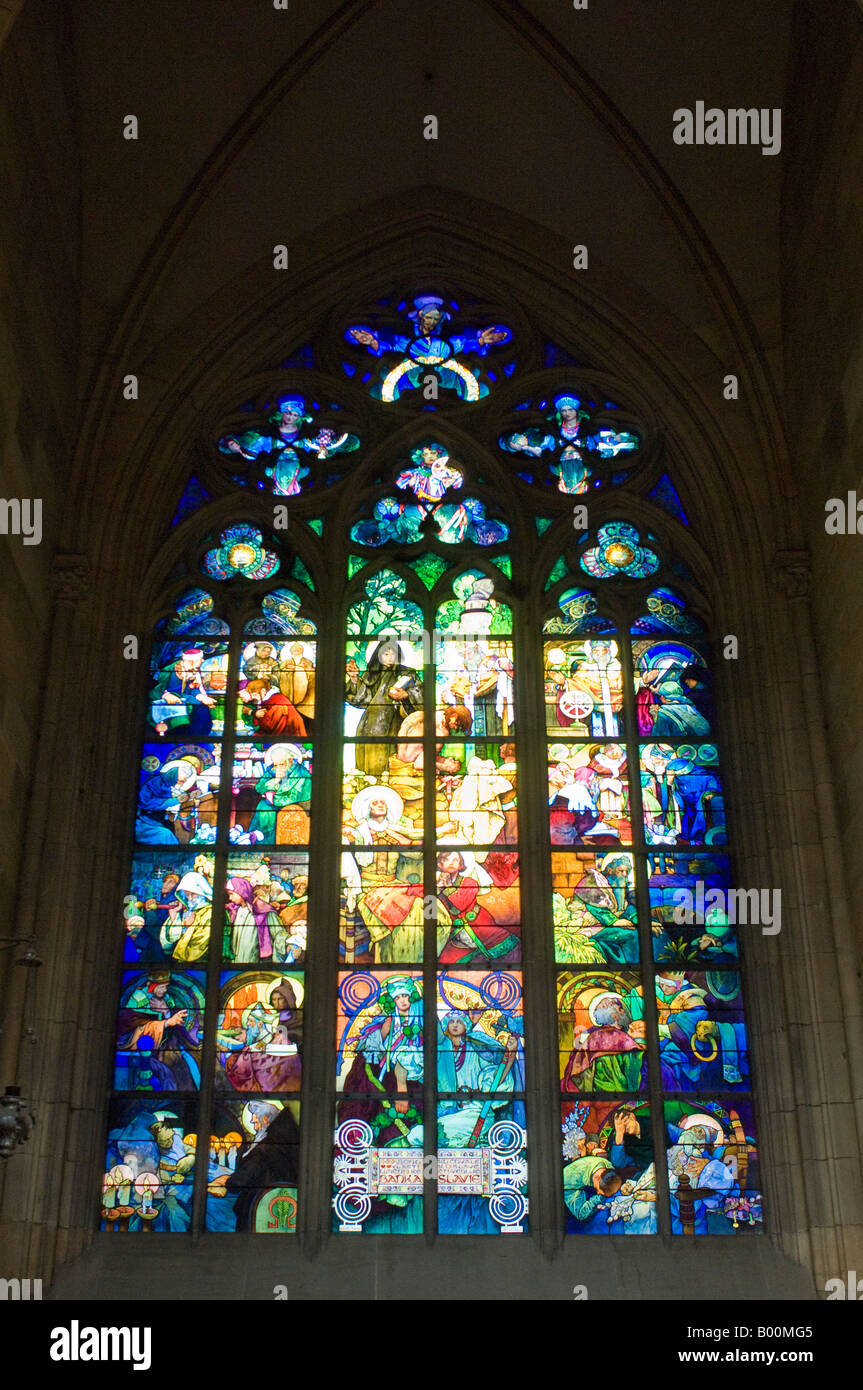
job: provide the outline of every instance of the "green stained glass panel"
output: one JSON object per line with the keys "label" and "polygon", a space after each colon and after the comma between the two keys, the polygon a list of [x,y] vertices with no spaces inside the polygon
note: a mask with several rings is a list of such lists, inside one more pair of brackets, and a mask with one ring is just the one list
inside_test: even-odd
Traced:
{"label": "green stained glass panel", "polygon": [[546,591],[551,588],[555,583],[566,576],[568,572],[568,568],[566,562],[563,557],[560,557],[555,564],[544,587]]}
{"label": "green stained glass panel", "polygon": [[350,635],[366,634],[370,635],[423,630],[424,624],[422,613],[418,605],[405,597],[407,586],[404,578],[389,569],[377,571],[365,584],[365,592],[350,608],[347,621],[347,630]]}
{"label": "green stained glass panel", "polygon": [[409,562],[410,568],[415,571],[427,589],[431,590],[448,568],[447,562],[440,557],[432,553],[427,553]]}
{"label": "green stained glass panel", "polygon": [[296,558],[291,569],[291,575],[307,586],[310,590],[314,591],[314,583],[310,574],[307,568],[299,558]]}

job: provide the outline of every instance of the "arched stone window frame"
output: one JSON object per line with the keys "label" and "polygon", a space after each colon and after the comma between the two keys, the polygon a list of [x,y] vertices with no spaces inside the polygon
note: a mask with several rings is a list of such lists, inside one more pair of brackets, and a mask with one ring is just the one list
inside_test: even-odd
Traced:
{"label": "arched stone window frame", "polygon": [[[528,267],[512,249],[512,229],[477,235],[482,210],[444,196],[414,225],[397,207],[375,210],[363,231],[364,244],[378,247],[365,260],[361,279],[369,298],[393,283],[393,246],[408,277],[437,270],[444,231],[450,277],[491,297],[485,267],[493,257],[495,298],[519,300],[559,343],[579,345],[631,392],[639,390],[662,411],[672,471],[701,541],[680,548],[704,578],[719,630],[736,633],[755,664],[717,671],[718,699],[727,716],[726,776],[746,793],[737,799],[743,872],[750,882],[781,883],[800,928],[794,952],[772,958],[764,941],[753,942],[754,966],[767,966],[748,998],[753,1044],[765,1082],[762,1142],[775,1241],[786,1256],[827,1272],[846,1267],[838,1193],[842,1184],[827,1109],[815,1125],[798,1093],[787,1028],[804,1029],[803,1070],[810,1093],[842,1108],[850,1095],[823,1033],[836,1017],[823,1000],[839,998],[847,1030],[859,1015],[832,788],[819,773],[827,764],[808,595],[808,564],[782,484],[787,468],[770,401],[742,328],[741,349],[754,384],[751,400],[732,417],[711,385],[721,365],[704,343],[655,318],[645,297],[634,292],[628,314],[610,309],[618,296],[599,271],[589,294],[555,272],[555,246],[539,235],[540,263]],[[61,1234],[37,1241],[48,1263],[71,1258],[89,1244],[104,1102],[103,1056],[110,1043],[112,1006],[105,995],[104,935],[122,896],[126,866],[116,768],[135,764],[129,712],[144,700],[142,670],[113,656],[125,631],[146,633],[159,610],[158,597],[179,547],[175,536],[160,549],[181,458],[251,363],[272,359],[288,338],[300,344],[333,302],[360,298],[355,265],[348,265],[343,227],[306,248],[314,273],[297,277],[288,307],[265,265],[154,352],[143,379],[152,389],[143,410],[117,404],[116,381],[101,380],[85,421],[74,489],[82,504],[56,563],[57,601],[36,785],[47,787],[61,758],[69,774],[50,811],[64,829],[50,835],[46,805],[32,816],[22,882],[23,915],[39,921],[54,946],[43,997],[72,994],[81,1030],[71,1057],[67,1030],[46,1006],[43,1092],[64,1142],[37,1141],[37,1163],[17,1182],[22,1212],[44,1191]],[[103,671],[103,707],[66,708],[70,672],[83,684],[95,668]],[[86,906],[86,926],[74,928],[41,885],[59,876]],[[556,1192],[537,1213],[541,1245],[549,1254],[558,1247]],[[803,1180],[802,1129],[824,1163],[820,1197]],[[552,1165],[559,1135],[549,1119],[547,1132],[534,1125],[531,1142],[537,1161]],[[809,982],[795,1023],[789,1001],[798,996],[801,973]],[[84,862],[78,848],[97,839],[106,851]],[[305,1251],[320,1248],[324,1232],[307,1232]],[[831,1232],[823,1241],[810,1232],[824,1222]],[[726,318],[740,328],[738,311],[726,304]],[[245,511],[265,521],[251,501]]]}

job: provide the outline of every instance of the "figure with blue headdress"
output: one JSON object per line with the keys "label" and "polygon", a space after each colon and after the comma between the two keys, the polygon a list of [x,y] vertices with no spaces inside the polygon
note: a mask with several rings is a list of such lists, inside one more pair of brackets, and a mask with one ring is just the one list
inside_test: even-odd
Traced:
{"label": "figure with blue headdress", "polygon": [[264,470],[272,480],[274,493],[280,495],[299,495],[302,481],[309,473],[309,468],[302,466],[299,451],[313,454],[319,460],[327,459],[340,452],[350,452],[359,447],[359,439],[354,435],[321,426],[315,435],[302,434],[303,426],[312,423],[314,416],[307,414],[304,398],[285,395],[278,398],[276,411],[267,418],[276,428],[272,435],[253,430],[237,435],[229,435],[220,440],[219,447],[221,453],[239,455],[247,461],[254,461],[262,454],[273,455],[273,463]]}
{"label": "figure with blue headdress", "polygon": [[371,392],[385,403],[396,401],[403,390],[420,387],[424,379],[423,367],[434,368],[441,386],[455,391],[462,400],[475,401],[488,394],[488,386],[481,382],[476,373],[457,360],[459,354],[469,352],[484,356],[490,347],[508,342],[512,336],[511,330],[499,325],[443,337],[443,326],[451,316],[444,308],[444,300],[435,294],[417,297],[407,316],[412,321],[413,335],[386,334],[361,325],[350,327],[346,333],[347,340],[362,344],[373,356],[380,357],[387,353],[398,353],[401,359]]}

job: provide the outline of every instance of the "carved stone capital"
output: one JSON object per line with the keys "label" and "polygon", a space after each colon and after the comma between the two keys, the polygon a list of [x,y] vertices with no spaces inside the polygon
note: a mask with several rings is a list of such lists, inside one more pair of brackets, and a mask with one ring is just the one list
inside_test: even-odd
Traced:
{"label": "carved stone capital", "polygon": [[54,556],[52,578],[55,602],[77,606],[91,594],[92,584],[90,566],[86,556],[71,554],[58,554]]}
{"label": "carved stone capital", "polygon": [[790,599],[808,598],[811,586],[811,565],[809,553],[803,550],[777,552],[774,559],[774,584]]}

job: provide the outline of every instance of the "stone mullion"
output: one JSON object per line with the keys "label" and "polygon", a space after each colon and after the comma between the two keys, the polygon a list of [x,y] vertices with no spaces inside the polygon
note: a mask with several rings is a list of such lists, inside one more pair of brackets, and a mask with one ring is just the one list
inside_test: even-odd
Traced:
{"label": "stone mullion", "polygon": [[342,599],[347,560],[344,545],[334,547],[327,588],[319,593],[321,612],[331,617],[331,623],[318,632],[316,654],[316,690],[312,806],[309,852],[309,914],[305,971],[303,1079],[300,1114],[300,1152],[298,1198],[298,1237],[305,1256],[313,1257],[328,1239],[331,1222],[333,1135],[336,1103],[334,1070],[338,965],[341,831],[343,701],[346,633]]}
{"label": "stone mullion", "polygon": [[[560,1147],[561,1119],[555,965],[551,909],[552,891],[550,846],[547,815],[547,765],[542,645],[542,596],[540,591],[529,605],[518,604],[515,612],[514,659],[515,728],[518,774],[518,833],[521,905],[525,1032],[526,1095],[529,1193],[529,1231],[549,1259],[561,1248],[563,1236]],[[522,556],[517,571],[530,572]]]}

